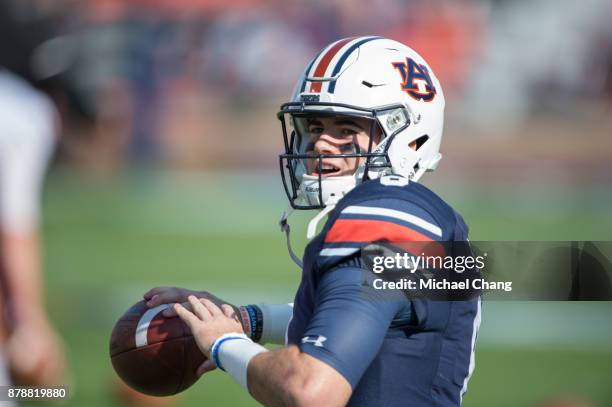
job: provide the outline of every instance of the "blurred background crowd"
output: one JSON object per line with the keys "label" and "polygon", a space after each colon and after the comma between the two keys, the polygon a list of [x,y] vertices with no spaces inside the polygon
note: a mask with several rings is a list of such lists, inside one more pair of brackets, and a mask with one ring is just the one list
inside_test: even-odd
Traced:
{"label": "blurred background crowd", "polygon": [[[311,58],[326,44],[348,35],[382,35],[405,43],[424,56],[440,79],[447,99],[442,164],[423,180],[461,213],[471,227],[471,240],[612,240],[612,2],[605,0],[63,0],[1,0],[0,5],[0,64],[52,99],[58,111],[58,138],[42,200],[46,305],[65,346],[73,373],[73,405],[107,406],[117,403],[106,345],[114,321],[149,288],[158,285],[180,285],[207,290],[240,304],[268,299],[289,302],[300,278],[285,252],[283,237],[276,229],[277,217],[286,204],[277,167],[283,139],[276,113]],[[478,363],[464,406],[571,406],[612,405],[612,331],[610,303],[514,303],[486,304],[477,355]],[[247,395],[236,391],[230,379],[218,373],[185,394],[184,405],[251,405]],[[303,245],[304,225],[297,225],[296,237]]]}
{"label": "blurred background crowd", "polygon": [[[440,79],[448,99],[447,132],[444,151],[453,159],[469,155],[485,157],[469,152],[484,140],[487,145],[504,136],[518,136],[525,141],[510,154],[523,154],[551,135],[557,140],[551,149],[577,167],[572,172],[587,172],[606,161],[590,162],[593,143],[585,143],[611,128],[607,120],[612,92],[612,30],[609,24],[612,6],[606,0],[566,1],[475,1],[363,0],[311,1],[243,0],[228,2],[217,0],[55,0],[23,0],[14,2],[13,18],[33,24],[42,19],[56,36],[36,65],[26,69],[65,69],[61,86],[69,90],[69,101],[65,101],[65,127],[60,160],[109,173],[132,163],[152,163],[181,168],[275,168],[280,136],[274,114],[279,104],[288,99],[293,85],[308,62],[323,46],[341,37],[368,34],[382,35],[407,43],[424,56]],[[3,58],[22,57],[4,53]],[[3,41],[10,45],[8,32]],[[462,153],[448,154],[458,148]]]}

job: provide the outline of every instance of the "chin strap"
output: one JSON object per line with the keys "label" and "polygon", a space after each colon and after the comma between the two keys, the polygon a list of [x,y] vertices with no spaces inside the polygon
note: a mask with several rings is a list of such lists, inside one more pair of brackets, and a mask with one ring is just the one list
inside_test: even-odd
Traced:
{"label": "chin strap", "polygon": [[[279,223],[281,231],[285,233],[288,251],[291,258],[298,267],[302,270],[303,263],[293,250],[291,245],[290,234],[290,226],[288,222],[288,219],[294,210],[290,205],[282,214]],[[320,212],[309,222],[307,229],[307,239],[310,240],[315,237],[318,224],[322,218],[331,212],[335,207],[339,199],[334,199]]]}
{"label": "chin strap", "polygon": [[337,202],[332,202],[334,203],[329,204],[310,221],[307,228],[307,239],[310,240],[315,237],[316,233],[317,226],[321,219],[335,208]]}
{"label": "chin strap", "polygon": [[293,209],[290,205],[287,210],[282,213],[279,223],[282,232],[284,232],[286,237],[287,247],[290,257],[299,268],[302,269],[303,265],[301,260],[295,253],[292,248],[290,238],[290,225],[288,224],[288,220],[289,216],[293,213]]}

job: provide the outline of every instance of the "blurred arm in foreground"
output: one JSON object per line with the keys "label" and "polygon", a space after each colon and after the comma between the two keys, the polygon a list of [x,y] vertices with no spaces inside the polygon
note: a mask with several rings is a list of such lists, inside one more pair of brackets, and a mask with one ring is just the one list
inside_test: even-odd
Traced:
{"label": "blurred arm in foreground", "polygon": [[62,343],[48,317],[45,307],[39,226],[40,195],[45,171],[56,141],[59,127],[59,113],[49,94],[51,79],[62,71],[49,65],[40,51],[55,38],[49,22],[35,15],[15,17],[13,3],[4,1],[0,7],[0,34],[5,38],[12,38],[0,46],[0,155],[0,339],[6,365],[0,368],[10,370],[14,383],[30,385],[49,385],[62,383],[66,364]]}

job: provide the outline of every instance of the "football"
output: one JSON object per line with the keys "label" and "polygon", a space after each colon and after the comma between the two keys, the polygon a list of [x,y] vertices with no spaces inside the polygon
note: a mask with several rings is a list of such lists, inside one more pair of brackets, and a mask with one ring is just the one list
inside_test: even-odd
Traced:
{"label": "football", "polygon": [[128,309],[115,325],[110,338],[110,356],[113,367],[120,378],[127,384],[134,389],[145,394],[156,396],[169,396],[183,391],[197,381],[196,370],[206,359],[199,349],[187,325],[179,318],[167,318],[162,315],[162,311],[171,305],[166,304],[153,308],[148,308],[143,300]]}

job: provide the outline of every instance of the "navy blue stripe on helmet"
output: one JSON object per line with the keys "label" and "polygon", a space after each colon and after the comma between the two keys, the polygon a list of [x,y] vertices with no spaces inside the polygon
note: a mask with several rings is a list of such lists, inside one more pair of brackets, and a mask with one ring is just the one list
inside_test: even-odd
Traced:
{"label": "navy blue stripe on helmet", "polygon": [[314,63],[318,57],[320,53],[310,62],[310,63],[307,68],[304,75],[304,79],[302,83],[300,93],[302,93],[305,91],[308,75]]}
{"label": "navy blue stripe on helmet", "polygon": [[[332,72],[331,77],[335,76],[339,73],[342,68],[343,64],[353,51],[363,44],[376,39],[381,39],[384,37],[369,37],[355,43],[348,49],[345,52],[338,61]],[[332,80],[329,85],[328,90],[329,93],[334,93],[336,82],[335,80]]]}

